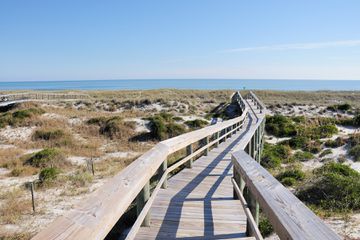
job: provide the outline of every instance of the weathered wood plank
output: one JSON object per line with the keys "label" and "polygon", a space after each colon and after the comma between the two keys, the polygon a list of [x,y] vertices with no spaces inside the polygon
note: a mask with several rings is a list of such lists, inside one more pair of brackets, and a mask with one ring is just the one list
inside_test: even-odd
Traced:
{"label": "weathered wood plank", "polygon": [[255,161],[244,151],[238,151],[233,154],[233,162],[234,166],[246,183],[246,185],[258,202],[269,219],[278,235],[282,239],[313,239],[322,240],[339,239],[341,238],[286,188],[279,182],[265,169],[261,165]]}

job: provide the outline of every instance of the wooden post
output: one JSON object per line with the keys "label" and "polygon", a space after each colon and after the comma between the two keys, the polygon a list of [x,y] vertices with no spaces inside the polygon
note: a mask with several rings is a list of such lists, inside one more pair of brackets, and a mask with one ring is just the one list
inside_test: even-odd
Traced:
{"label": "wooden post", "polygon": [[[209,136],[207,136],[204,140],[205,146],[209,144]],[[207,147],[204,152],[204,155],[207,156],[209,152],[209,147]]]}
{"label": "wooden post", "polygon": [[32,203],[33,213],[35,213],[36,209],[35,211],[35,206],[34,191],[34,182],[31,182],[30,185],[31,196],[32,198]]}
{"label": "wooden post", "polygon": [[[193,153],[193,148],[191,143],[190,145],[188,145],[186,149],[187,153],[187,156]],[[192,168],[193,160],[193,158],[191,158],[187,163],[187,167],[190,168]]]}
{"label": "wooden post", "polygon": [[[235,181],[238,185],[239,187],[240,183],[240,178],[239,174],[236,169],[234,165],[233,167],[233,177]],[[236,192],[235,187],[233,187],[233,198],[235,199],[239,199],[239,198]]]}
{"label": "wooden post", "polygon": [[[248,206],[252,214],[257,225],[258,227],[259,221],[259,205],[257,201],[256,201],[248,188],[245,188],[244,192],[244,196],[246,200]],[[247,219],[246,234],[248,236],[253,236],[254,234],[250,226],[251,223]]]}
{"label": "wooden post", "polygon": [[[137,216],[139,216],[148,199],[150,198],[150,182],[148,181],[140,192],[138,196],[137,197]],[[148,213],[144,219],[142,226],[149,227],[150,225],[150,213]]]}
{"label": "wooden post", "polygon": [[[167,165],[167,159],[165,159],[159,169],[159,174],[158,179],[160,180],[167,169],[168,165],[167,167],[168,163]],[[166,176],[164,181],[162,185],[162,188],[165,189],[166,189],[168,185],[167,182],[167,176]]]}
{"label": "wooden post", "polygon": [[216,132],[215,135],[215,139],[217,139],[218,141],[215,143],[215,147],[218,147],[219,146],[219,142],[218,138],[219,140],[220,135],[219,132]]}

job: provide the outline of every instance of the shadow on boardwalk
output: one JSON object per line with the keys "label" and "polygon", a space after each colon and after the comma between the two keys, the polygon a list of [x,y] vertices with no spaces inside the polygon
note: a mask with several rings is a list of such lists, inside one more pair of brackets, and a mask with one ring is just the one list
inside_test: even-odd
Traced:
{"label": "shadow on boardwalk", "polygon": [[[246,125],[246,129],[242,129],[240,134],[220,153],[219,153],[205,169],[201,171],[175,195],[171,199],[164,218],[158,233],[157,234],[156,239],[187,239],[191,240],[204,239],[229,239],[246,237],[245,232],[232,233],[226,234],[215,234],[212,203],[215,201],[234,201],[232,196],[218,198],[214,197],[214,194],[226,177],[231,177],[232,175],[230,171],[232,167],[231,158],[224,159],[228,155],[232,148],[234,148],[250,128],[253,120],[250,114]],[[204,226],[203,236],[185,237],[177,237],[177,232],[179,228],[183,206],[185,202],[202,202],[203,206]],[[210,176],[217,178],[203,198],[190,198],[189,196],[202,182],[205,178]],[[221,174],[210,174],[217,167],[219,163],[224,161],[229,162]],[[172,231],[168,231],[170,227]],[[193,223],[195,226],[196,222]]]}

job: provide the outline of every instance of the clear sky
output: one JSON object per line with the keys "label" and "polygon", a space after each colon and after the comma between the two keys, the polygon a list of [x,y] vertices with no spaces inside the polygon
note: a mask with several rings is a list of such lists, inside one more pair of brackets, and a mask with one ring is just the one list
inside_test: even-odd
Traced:
{"label": "clear sky", "polygon": [[31,80],[123,79],[134,78],[184,78],[301,79],[360,79],[360,0],[252,0],[102,0],[0,0],[0,81]]}

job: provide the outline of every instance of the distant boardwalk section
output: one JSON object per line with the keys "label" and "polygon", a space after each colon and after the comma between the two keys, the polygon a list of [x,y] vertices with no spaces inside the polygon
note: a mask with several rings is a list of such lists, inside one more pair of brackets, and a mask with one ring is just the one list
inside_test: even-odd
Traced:
{"label": "distant boardwalk section", "polygon": [[6,94],[0,95],[0,106],[4,106],[16,103],[31,101],[45,101],[64,100],[71,100],[82,99],[86,99],[90,98],[89,95],[85,94],[71,93],[46,93],[31,92],[27,93],[22,93]]}

